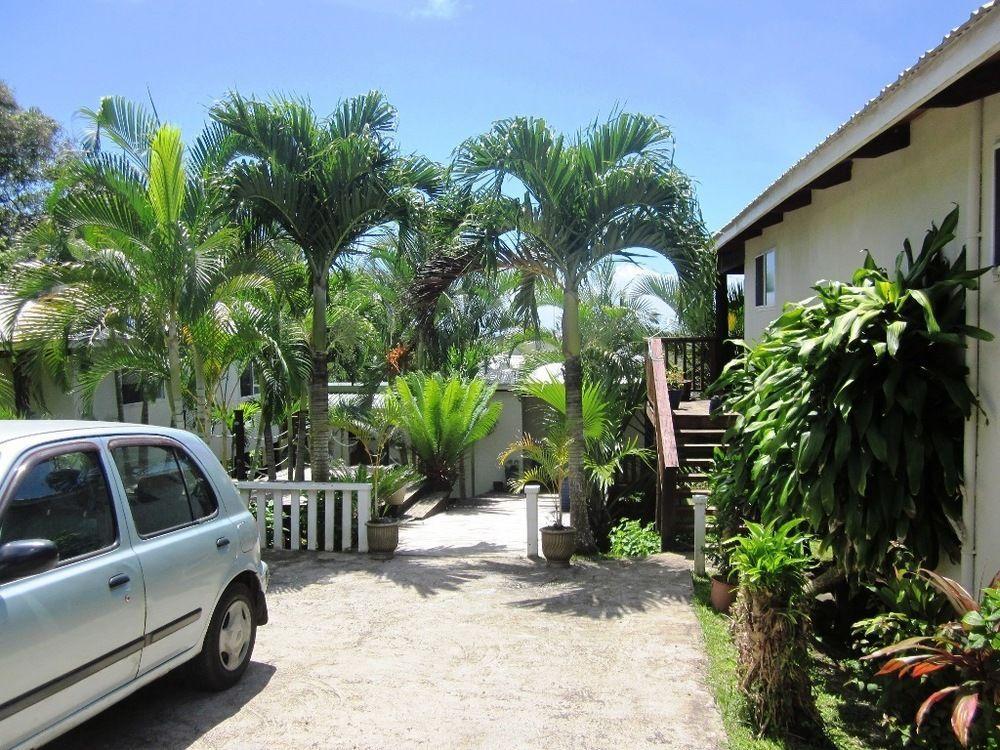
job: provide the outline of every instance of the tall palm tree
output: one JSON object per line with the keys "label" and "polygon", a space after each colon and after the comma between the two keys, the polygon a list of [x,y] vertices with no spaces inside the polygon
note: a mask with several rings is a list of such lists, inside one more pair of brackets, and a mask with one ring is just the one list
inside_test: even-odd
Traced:
{"label": "tall palm tree", "polygon": [[85,155],[67,165],[51,200],[54,218],[64,230],[80,239],[69,244],[70,261],[24,264],[16,270],[11,303],[20,322],[37,342],[56,341],[69,335],[79,342],[91,344],[89,366],[79,379],[86,401],[105,377],[122,370],[137,374],[146,384],[166,383],[172,425],[181,426],[188,378],[195,380],[196,428],[207,437],[209,401],[198,332],[206,329],[222,300],[256,284],[262,278],[255,251],[244,246],[239,228],[218,213],[218,195],[208,180],[213,170],[226,161],[227,133],[217,124],[206,129],[186,152],[178,128],[160,122],[155,112],[118,97],[105,97],[97,110],[82,110],[93,128],[84,143]]}
{"label": "tall palm tree", "polygon": [[[673,143],[670,131],[658,118],[621,112],[568,138],[555,133],[542,119],[521,117],[497,122],[490,132],[465,142],[458,150],[454,169],[468,183],[486,186],[499,205],[506,205],[509,222],[508,240],[500,249],[501,261],[520,268],[527,285],[544,278],[560,286],[563,293],[561,336],[567,399],[567,426],[570,439],[569,476],[572,521],[578,532],[578,547],[586,552],[596,549],[585,490],[579,290],[590,272],[605,258],[632,259],[636,248],[658,251],[670,259],[683,277],[689,272],[696,250],[704,245],[705,234],[690,180],[673,164]],[[520,200],[505,197],[515,191],[524,193]]]}
{"label": "tall palm tree", "polygon": [[259,226],[278,226],[301,249],[308,266],[313,309],[311,326],[312,368],[309,395],[311,466],[313,480],[324,481],[329,475],[329,441],[327,296],[330,270],[342,255],[360,249],[375,230],[406,213],[415,191],[430,189],[437,183],[439,169],[427,160],[400,156],[395,144],[396,113],[381,93],[375,91],[343,101],[328,118],[320,118],[305,101],[282,99],[262,102],[234,94],[211,109],[212,116],[238,136],[239,146],[228,168],[224,184],[233,210],[247,209]]}

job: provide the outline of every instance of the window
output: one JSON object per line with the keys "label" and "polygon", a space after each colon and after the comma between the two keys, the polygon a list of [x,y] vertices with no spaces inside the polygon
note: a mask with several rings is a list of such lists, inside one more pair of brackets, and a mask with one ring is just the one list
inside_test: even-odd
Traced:
{"label": "window", "polygon": [[126,493],[138,533],[145,538],[185,526],[215,513],[218,506],[216,498],[206,478],[190,458],[181,451],[170,446],[131,444],[112,448],[112,453],[126,489]]}
{"label": "window", "polygon": [[140,403],[143,401],[139,378],[133,374],[126,374],[121,377],[121,385],[122,403],[127,404]]}
{"label": "window", "polygon": [[775,283],[776,255],[773,249],[755,257],[755,306],[760,307],[773,305],[775,301]]}
{"label": "window", "polygon": [[56,543],[61,563],[113,546],[117,540],[117,528],[113,503],[97,450],[79,450],[50,457],[31,466],[18,483],[0,522],[0,545],[13,541],[32,539],[45,539]]}
{"label": "window", "polygon": [[246,397],[256,395],[259,391],[256,382],[252,365],[248,365],[241,374],[240,379],[240,397]]}

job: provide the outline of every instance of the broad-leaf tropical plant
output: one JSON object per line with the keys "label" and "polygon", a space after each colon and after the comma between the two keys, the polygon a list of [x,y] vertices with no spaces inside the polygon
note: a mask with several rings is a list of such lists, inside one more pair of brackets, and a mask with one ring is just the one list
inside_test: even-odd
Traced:
{"label": "broad-leaf tropical plant", "polygon": [[[527,291],[537,279],[546,279],[563,289],[561,333],[568,407],[567,418],[570,442],[569,477],[572,522],[577,529],[577,548],[585,552],[596,549],[585,489],[583,420],[581,399],[582,379],[579,290],[594,267],[606,258],[631,258],[636,247],[660,252],[671,258],[681,274],[688,274],[692,254],[704,244],[705,235],[690,181],[673,163],[673,141],[669,130],[658,118],[621,112],[568,138],[554,132],[544,120],[521,117],[497,122],[490,132],[463,143],[454,162],[458,175],[469,183],[485,187],[506,210],[506,218],[498,223],[512,230],[498,247],[499,262],[520,268]],[[523,190],[523,199],[511,199],[504,196]],[[521,299],[531,299],[530,290]]]}
{"label": "broad-leaf tropical plant", "polygon": [[416,191],[435,187],[440,174],[436,166],[426,160],[401,156],[395,144],[396,112],[381,93],[375,91],[343,101],[329,117],[320,118],[306,101],[292,99],[252,100],[235,93],[212,108],[211,115],[238,136],[238,147],[225,175],[224,186],[234,213],[246,209],[260,226],[277,226],[301,249],[308,267],[313,310],[311,334],[312,372],[309,392],[311,472],[315,480],[325,480],[329,469],[328,346],[327,305],[330,269],[344,255],[363,248],[375,230],[407,214]]}
{"label": "broad-leaf tropical plant", "polygon": [[901,542],[930,566],[958,554],[962,501],[962,446],[964,422],[979,405],[966,382],[967,369],[961,356],[968,336],[991,340],[991,334],[965,324],[965,291],[975,289],[982,270],[967,270],[964,250],[949,261],[944,248],[954,239],[958,208],[928,231],[919,254],[906,241],[892,271],[877,266],[870,254],[849,283],[822,281],[815,286],[816,297],[789,305],[754,345],[729,364],[714,388],[727,395],[726,408],[737,415],[728,437],[726,477],[715,483],[715,502],[744,508],[745,514],[769,520],[802,516],[845,575],[879,569],[894,542]]}

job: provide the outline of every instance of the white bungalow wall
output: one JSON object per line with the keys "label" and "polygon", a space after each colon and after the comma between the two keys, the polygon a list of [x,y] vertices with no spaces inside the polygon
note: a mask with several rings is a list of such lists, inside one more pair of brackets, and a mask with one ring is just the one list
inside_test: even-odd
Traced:
{"label": "white bungalow wall", "polygon": [[[854,160],[852,180],[812,194],[812,204],[784,215],[784,220],[746,243],[745,278],[748,300],[745,317],[747,339],[755,339],[786,302],[810,297],[812,285],[819,279],[848,279],[863,260],[862,250],[869,249],[880,264],[891,266],[906,237],[918,248],[931,221],[939,222],[957,203],[962,213],[958,237],[948,252],[956,254],[963,244],[969,247],[971,267],[978,249],[981,265],[990,265],[997,238],[993,237],[993,208],[994,194],[993,151],[1000,143],[1000,94],[958,108],[926,110],[911,122],[911,146],[878,158]],[[1000,567],[1000,341],[981,345],[978,369],[980,395],[988,418],[971,424],[967,436],[971,446],[978,436],[978,452],[970,448],[965,470],[976,505],[975,585],[984,585]],[[752,291],[755,287],[754,257],[772,248],[776,253],[776,303],[768,307],[755,307]],[[1000,275],[994,272],[984,276],[978,302],[983,327],[1000,337]],[[977,181],[982,188],[981,214],[976,216]],[[974,294],[969,300],[970,316],[974,316],[977,300]],[[975,352],[970,352],[970,365],[975,365]],[[977,108],[982,107],[981,131]]]}

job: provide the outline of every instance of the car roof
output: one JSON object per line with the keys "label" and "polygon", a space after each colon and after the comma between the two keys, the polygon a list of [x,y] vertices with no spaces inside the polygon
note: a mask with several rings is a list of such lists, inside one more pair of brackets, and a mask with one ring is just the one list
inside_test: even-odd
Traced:
{"label": "car roof", "polygon": [[45,420],[28,419],[24,420],[0,420],[0,444],[18,440],[35,438],[45,440],[76,436],[85,437],[106,434],[144,434],[165,435],[180,437],[184,435],[183,431],[157,426],[142,424],[85,420]]}

